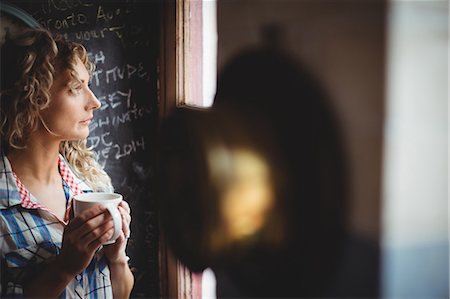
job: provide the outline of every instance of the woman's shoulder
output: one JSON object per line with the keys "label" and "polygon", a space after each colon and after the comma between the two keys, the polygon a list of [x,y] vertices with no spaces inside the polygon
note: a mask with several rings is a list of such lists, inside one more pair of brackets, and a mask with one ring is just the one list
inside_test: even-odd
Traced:
{"label": "woman's shoulder", "polygon": [[9,161],[5,155],[1,154],[0,157],[0,209],[5,209],[12,206],[21,203],[20,193],[19,189],[15,180],[11,165]]}
{"label": "woman's shoulder", "polygon": [[6,156],[2,152],[0,155],[0,177],[4,175],[11,171],[11,166],[9,161]]}

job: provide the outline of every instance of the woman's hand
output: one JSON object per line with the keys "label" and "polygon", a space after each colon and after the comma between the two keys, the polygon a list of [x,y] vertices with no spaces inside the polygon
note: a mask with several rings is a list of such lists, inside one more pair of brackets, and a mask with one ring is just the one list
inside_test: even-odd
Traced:
{"label": "woman's hand", "polygon": [[128,259],[125,252],[127,241],[130,235],[130,222],[131,224],[130,208],[127,202],[122,200],[118,206],[119,211],[122,217],[122,231],[119,236],[115,243],[108,245],[104,246],[104,251],[105,255],[109,262],[109,264],[118,263],[126,263]]}
{"label": "woman's hand", "polygon": [[134,282],[134,278],[128,264],[128,258],[125,251],[127,240],[130,234],[130,228],[129,228],[131,220],[129,205],[123,200],[119,205],[119,211],[122,217],[122,231],[115,243],[104,246],[104,254],[108,260],[111,278],[111,282],[114,298],[129,298]]}
{"label": "woman's hand", "polygon": [[113,223],[110,215],[106,208],[100,205],[97,205],[84,211],[70,220],[64,231],[61,252],[57,258],[62,268],[67,273],[74,276],[80,273],[88,266],[97,250],[101,245],[112,237],[113,233]]}

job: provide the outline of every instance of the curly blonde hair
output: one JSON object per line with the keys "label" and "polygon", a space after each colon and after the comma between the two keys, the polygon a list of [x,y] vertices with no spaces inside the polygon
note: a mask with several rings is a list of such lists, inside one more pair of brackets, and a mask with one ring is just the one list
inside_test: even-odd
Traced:
{"label": "curly blonde hair", "polygon": [[[54,76],[63,70],[70,69],[73,76],[77,57],[82,61],[91,75],[94,69],[94,64],[89,61],[86,50],[83,45],[63,39],[60,35],[53,36],[48,30],[40,29],[28,29],[19,35],[6,41],[1,50],[1,107],[0,114],[1,118],[0,127],[2,150],[8,152],[11,148],[18,149],[25,148],[31,134],[38,128],[41,111],[49,106],[51,99],[49,91],[53,83]],[[86,140],[78,140],[76,141],[63,141],[60,145],[60,153],[68,162],[76,174],[84,178],[86,183],[96,191],[112,191],[111,179],[97,162],[94,157],[93,152],[86,147]]]}

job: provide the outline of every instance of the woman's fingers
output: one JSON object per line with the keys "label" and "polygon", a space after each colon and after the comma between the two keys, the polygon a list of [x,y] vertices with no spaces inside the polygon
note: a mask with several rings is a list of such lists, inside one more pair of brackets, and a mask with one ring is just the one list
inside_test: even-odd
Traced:
{"label": "woman's fingers", "polygon": [[108,221],[102,223],[92,230],[88,232],[82,236],[80,241],[84,243],[89,245],[91,243],[97,240],[102,238],[104,235],[107,239],[104,242],[108,241],[112,236],[114,231],[114,225],[112,221],[113,220],[106,220]]}
{"label": "woman's fingers", "polygon": [[[94,239],[97,239],[102,233],[108,223],[111,222],[111,215],[106,211],[104,207],[96,206],[92,208],[85,211],[78,216],[73,219],[73,223],[69,223],[67,231],[73,240],[80,241],[87,245]],[[83,242],[88,239],[87,243]]]}
{"label": "woman's fingers", "polygon": [[120,207],[124,208],[127,212],[129,215],[131,212],[129,205],[126,201],[122,200],[119,204],[119,208]]}
{"label": "woman's fingers", "polygon": [[88,248],[90,250],[95,250],[109,240],[113,236],[114,230],[111,228],[109,229],[97,238],[93,240],[89,243]]}
{"label": "woman's fingers", "polygon": [[123,220],[125,221],[128,226],[131,222],[131,216],[124,208],[119,206],[118,208]]}
{"label": "woman's fingers", "polygon": [[129,238],[130,234],[130,227],[131,217],[130,215],[123,207],[119,206],[119,211],[121,215],[123,224],[122,226],[122,230],[124,234],[125,238]]}
{"label": "woman's fingers", "polygon": [[[89,251],[97,249],[101,245],[109,240],[112,236],[114,231],[113,226],[112,217],[104,206],[98,205],[80,213],[77,217],[72,219],[66,229],[66,234],[74,245],[82,250],[83,247]],[[121,215],[123,225],[122,226],[122,231],[120,235],[118,243],[123,243],[130,236],[130,226],[131,218],[129,205],[124,200],[118,205],[118,209]]]}
{"label": "woman's fingers", "polygon": [[101,205],[97,205],[93,207],[82,212],[76,217],[73,218],[69,223],[66,228],[66,231],[69,232],[73,231],[77,229],[91,219],[96,217],[105,212],[106,209],[107,208]]}

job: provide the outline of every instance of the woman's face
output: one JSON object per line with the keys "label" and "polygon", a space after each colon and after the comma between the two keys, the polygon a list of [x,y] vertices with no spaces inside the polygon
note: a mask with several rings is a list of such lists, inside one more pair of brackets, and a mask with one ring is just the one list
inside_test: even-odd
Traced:
{"label": "woman's face", "polygon": [[62,140],[79,140],[87,138],[89,134],[89,125],[93,117],[93,111],[99,108],[101,104],[90,89],[88,85],[89,81],[89,74],[81,59],[76,58],[75,73],[78,78],[71,76],[70,70],[65,70],[59,75],[55,76],[53,84],[50,90],[50,103],[49,107],[42,111],[41,115],[43,120],[49,131]]}

